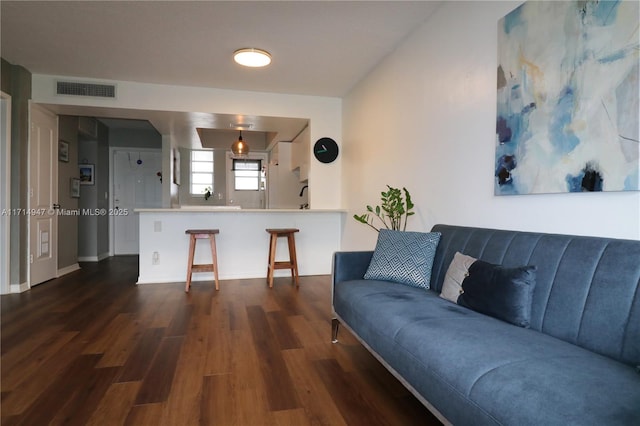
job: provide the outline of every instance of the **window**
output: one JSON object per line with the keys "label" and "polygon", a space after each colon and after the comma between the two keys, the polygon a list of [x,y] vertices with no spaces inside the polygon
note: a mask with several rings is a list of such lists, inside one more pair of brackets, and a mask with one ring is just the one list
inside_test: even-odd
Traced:
{"label": "window", "polygon": [[213,192],[214,152],[211,150],[207,151],[203,150],[191,150],[191,195],[203,195],[208,187]]}
{"label": "window", "polygon": [[261,164],[261,160],[245,160],[233,159],[234,183],[234,189],[239,190],[256,191],[260,189],[264,189],[265,181],[265,174],[262,170]]}

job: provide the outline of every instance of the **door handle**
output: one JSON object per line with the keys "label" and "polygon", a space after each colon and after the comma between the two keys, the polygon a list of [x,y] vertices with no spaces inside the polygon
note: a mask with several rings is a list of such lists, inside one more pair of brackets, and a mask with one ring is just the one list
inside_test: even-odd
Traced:
{"label": "door handle", "polygon": [[61,205],[57,203],[54,203],[52,206],[52,208],[57,210],[61,208]]}

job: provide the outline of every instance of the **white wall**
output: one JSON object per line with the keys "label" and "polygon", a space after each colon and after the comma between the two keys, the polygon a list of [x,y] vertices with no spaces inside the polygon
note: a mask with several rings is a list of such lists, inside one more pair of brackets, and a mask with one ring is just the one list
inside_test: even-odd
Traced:
{"label": "white wall", "polygon": [[[117,84],[117,100],[86,97],[55,96],[56,80],[75,77],[33,74],[32,85],[32,100],[37,103],[166,111],[235,114],[263,116],[308,118],[310,122],[311,136],[312,143],[322,137],[331,137],[340,144],[342,139],[342,101],[338,98],[292,95],[195,87],[162,85],[119,81],[105,82]],[[317,189],[313,191],[312,207],[326,209],[341,208],[341,158],[329,165],[320,163],[314,160],[310,162],[309,181],[312,185],[317,182]],[[168,142],[164,139],[162,147],[175,146],[176,141]],[[78,78],[83,81],[91,81],[90,79]]]}
{"label": "white wall", "polygon": [[374,231],[350,218],[355,213],[363,213],[367,204],[378,204],[381,190],[388,184],[409,189],[417,206],[416,213],[410,220],[408,229],[424,231],[439,223],[560,233],[640,239],[640,192],[534,195],[497,197],[493,195],[493,182],[496,100],[497,21],[522,2],[484,2],[446,2],[431,18],[388,57],[343,100],[343,204],[349,211],[342,245],[343,249],[373,248],[377,235]]}

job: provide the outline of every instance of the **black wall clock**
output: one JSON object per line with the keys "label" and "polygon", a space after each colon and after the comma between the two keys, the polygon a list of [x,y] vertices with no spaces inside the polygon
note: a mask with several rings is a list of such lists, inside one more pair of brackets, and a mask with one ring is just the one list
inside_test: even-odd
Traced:
{"label": "black wall clock", "polygon": [[332,139],[327,137],[323,137],[318,140],[315,144],[313,150],[314,155],[319,162],[326,163],[330,163],[334,161],[337,157],[339,152],[339,148],[336,142]]}

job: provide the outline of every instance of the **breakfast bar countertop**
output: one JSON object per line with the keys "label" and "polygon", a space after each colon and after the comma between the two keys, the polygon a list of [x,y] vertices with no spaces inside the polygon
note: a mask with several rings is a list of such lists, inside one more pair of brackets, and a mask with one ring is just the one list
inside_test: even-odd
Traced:
{"label": "breakfast bar countertop", "polygon": [[[298,266],[300,276],[331,274],[333,252],[340,250],[343,228],[347,211],[343,209],[241,209],[237,206],[198,206],[176,208],[142,208],[133,210],[138,215],[139,261],[139,284],[150,284],[164,282],[184,282],[186,277],[189,240],[186,229],[219,229],[216,240],[220,280],[266,277],[269,248],[269,235],[265,230],[271,228],[295,228],[301,230],[295,235]],[[196,250],[196,263],[210,263],[210,252],[201,248]],[[212,279],[212,273],[201,273],[194,276],[194,281]],[[278,250],[279,256],[287,253],[284,241],[280,241]],[[276,271],[276,276],[286,276],[287,271]]]}
{"label": "breakfast bar countertop", "polygon": [[237,206],[204,206],[196,205],[194,206],[183,206],[175,208],[140,208],[133,210],[136,212],[141,212],[150,213],[154,212],[161,213],[169,213],[173,212],[178,213],[222,212],[245,213],[324,213],[346,213],[347,209],[244,209]]}

